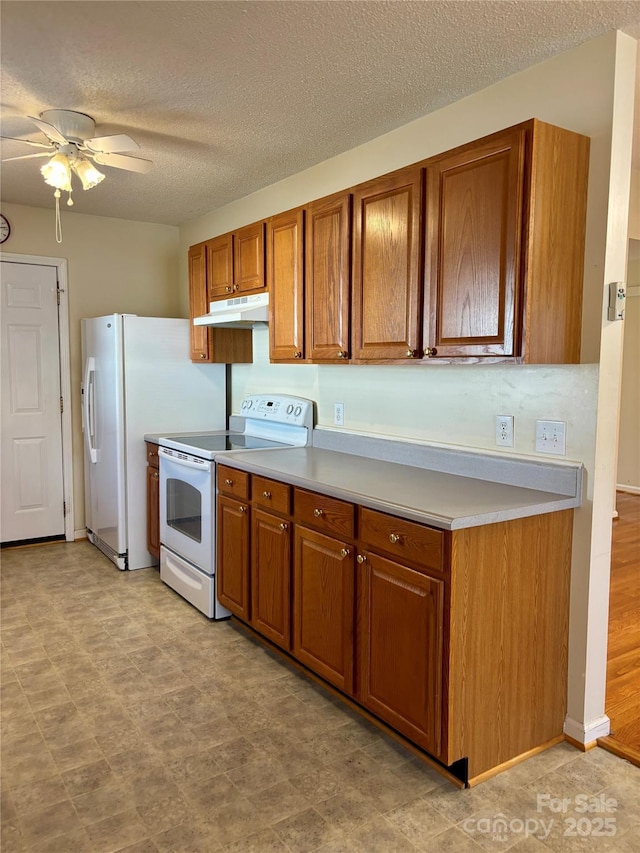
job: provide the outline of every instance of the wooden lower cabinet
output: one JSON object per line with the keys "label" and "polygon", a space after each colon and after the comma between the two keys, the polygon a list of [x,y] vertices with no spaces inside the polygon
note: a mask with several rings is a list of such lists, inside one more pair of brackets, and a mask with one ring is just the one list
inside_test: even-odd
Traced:
{"label": "wooden lower cabinet", "polygon": [[518,759],[562,739],[566,710],[568,618],[573,510],[568,510],[452,531],[444,531],[273,480],[218,466],[218,586],[220,603],[303,664],[425,752],[474,785]]}
{"label": "wooden lower cabinet", "polygon": [[359,699],[368,709],[436,757],[441,755],[441,735],[444,607],[444,582],[369,552],[359,553],[358,598],[359,632],[358,639]]}
{"label": "wooden lower cabinet", "polygon": [[250,508],[248,503],[218,495],[217,518],[218,531],[217,538],[217,592],[219,602],[233,613],[248,622],[250,616],[249,579],[250,555]]}
{"label": "wooden lower cabinet", "polygon": [[158,561],[160,553],[160,513],[159,468],[158,445],[150,442],[146,442],[147,448],[147,546],[149,553]]}
{"label": "wooden lower cabinet", "polygon": [[296,526],[293,571],[294,598],[293,635],[293,651],[296,658],[346,693],[353,694],[354,680],[354,624],[355,582],[353,546],[308,528]]}
{"label": "wooden lower cabinet", "polygon": [[291,554],[291,526],[289,522],[273,514],[254,508],[252,512],[252,556],[250,573],[251,591],[251,625],[270,640],[288,651],[291,647],[290,613],[291,611],[290,572]]}

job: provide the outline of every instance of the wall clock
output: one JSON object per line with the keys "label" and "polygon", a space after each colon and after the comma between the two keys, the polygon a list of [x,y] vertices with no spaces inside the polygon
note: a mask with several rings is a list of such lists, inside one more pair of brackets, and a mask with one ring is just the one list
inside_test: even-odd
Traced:
{"label": "wall clock", "polygon": [[6,242],[10,236],[11,230],[9,222],[4,215],[0,214],[0,244]]}

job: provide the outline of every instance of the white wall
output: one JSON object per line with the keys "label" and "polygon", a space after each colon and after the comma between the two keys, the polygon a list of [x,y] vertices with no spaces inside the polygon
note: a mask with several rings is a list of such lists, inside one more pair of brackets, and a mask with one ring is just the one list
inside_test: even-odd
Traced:
{"label": "white wall", "polygon": [[[615,463],[604,450],[601,466],[595,452],[617,430],[615,398],[612,411],[599,404],[599,358],[603,356],[610,397],[618,391],[621,332],[615,324],[610,330],[603,318],[604,275],[619,274],[620,252],[626,250],[626,223],[614,232],[612,210],[629,206],[630,130],[623,121],[619,133],[615,126],[622,107],[632,105],[636,41],[614,32],[511,77],[491,87],[183,226],[180,231],[181,289],[185,310],[188,298],[186,257],[189,245],[417,161],[502,128],[533,117],[591,136],[581,365],[563,367],[407,365],[401,367],[269,365],[265,331],[254,332],[256,363],[233,367],[233,405],[237,409],[242,393],[267,387],[308,396],[318,401],[319,424],[331,425],[333,401],[344,401],[346,428],[494,449],[493,415],[515,414],[516,453],[533,453],[533,420],[541,417],[568,421],[567,456],[585,463],[586,485],[583,507],[575,513],[570,640],[569,717],[587,728],[603,713],[608,589],[602,570],[610,549],[610,526]],[[597,553],[598,583],[592,583],[592,567]],[[400,416],[400,406],[412,406]]]}
{"label": "white wall", "polygon": [[51,210],[3,203],[2,211],[11,223],[11,236],[2,249],[8,253],[68,259],[68,299],[72,400],[74,526],[77,532],[84,528],[84,486],[80,399],[81,365],[80,320],[84,317],[99,316],[115,312],[155,316],[189,316],[183,309],[178,287],[178,231],[177,227],[62,212],[63,242],[59,245],[55,240],[55,213],[52,200]]}

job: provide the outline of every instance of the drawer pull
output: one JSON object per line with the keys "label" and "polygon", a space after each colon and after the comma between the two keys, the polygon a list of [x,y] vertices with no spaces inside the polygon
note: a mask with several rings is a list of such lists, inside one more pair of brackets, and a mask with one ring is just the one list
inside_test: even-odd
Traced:
{"label": "drawer pull", "polygon": [[271,499],[272,495],[271,492],[265,490],[264,492],[263,490],[262,496],[266,499]]}
{"label": "drawer pull", "polygon": [[247,507],[243,505],[240,505],[239,508],[240,513],[246,513],[247,511]]}
{"label": "drawer pull", "polygon": [[233,484],[233,480],[229,478],[228,477],[225,481],[225,484],[228,486],[232,486]]}
{"label": "drawer pull", "polygon": [[288,524],[284,522],[281,522],[279,526],[279,529],[282,531],[286,531],[288,528]]}
{"label": "drawer pull", "polygon": [[366,561],[367,557],[361,554],[358,554],[356,558],[358,564],[362,564]]}
{"label": "drawer pull", "polygon": [[324,515],[324,511],[322,509],[316,508],[313,511],[313,513],[314,517],[319,518],[323,516]]}
{"label": "drawer pull", "polygon": [[389,541],[393,544],[395,544],[399,542],[401,538],[400,534],[395,533],[391,533],[389,536]]}
{"label": "drawer pull", "polygon": [[349,550],[348,548],[342,548],[340,552],[341,557],[345,558],[345,557],[349,556],[350,551]]}

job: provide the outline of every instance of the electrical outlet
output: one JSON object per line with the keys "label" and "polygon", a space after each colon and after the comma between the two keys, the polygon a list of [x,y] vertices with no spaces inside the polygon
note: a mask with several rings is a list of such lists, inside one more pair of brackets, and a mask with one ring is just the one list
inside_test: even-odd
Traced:
{"label": "electrical outlet", "polygon": [[496,429],[495,442],[497,446],[514,447],[514,417],[511,415],[498,415],[496,418]]}
{"label": "electrical outlet", "polygon": [[536,451],[560,455],[566,455],[566,422],[562,421],[558,421],[536,420],[535,447]]}
{"label": "electrical outlet", "polygon": [[334,403],[334,425],[339,426],[344,426],[344,403]]}

